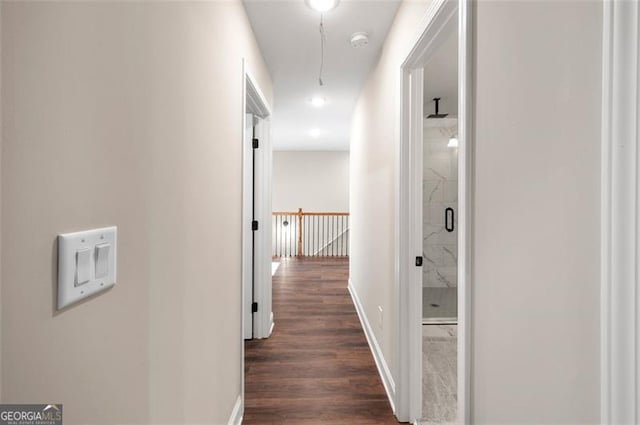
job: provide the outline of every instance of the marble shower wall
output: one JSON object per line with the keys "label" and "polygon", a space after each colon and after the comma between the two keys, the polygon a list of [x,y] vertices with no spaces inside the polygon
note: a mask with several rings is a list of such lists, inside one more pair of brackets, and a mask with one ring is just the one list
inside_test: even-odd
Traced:
{"label": "marble shower wall", "polygon": [[[423,254],[424,258],[423,275],[423,287],[457,287],[457,258],[458,180],[458,149],[447,147],[450,138],[457,133],[457,118],[444,118],[442,119],[425,119],[423,153],[424,157],[423,182]],[[450,207],[455,211],[454,232],[445,231],[445,209]]]}

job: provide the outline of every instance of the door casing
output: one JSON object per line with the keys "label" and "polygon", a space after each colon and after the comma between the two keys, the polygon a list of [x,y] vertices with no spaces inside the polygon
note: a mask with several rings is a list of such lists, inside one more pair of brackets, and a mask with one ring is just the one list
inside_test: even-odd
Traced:
{"label": "door casing", "polygon": [[601,424],[640,424],[640,299],[640,286],[638,280],[640,256],[640,151],[639,147],[640,139],[640,6],[637,1],[603,1],[602,133],[601,156],[601,340]]}
{"label": "door casing", "polygon": [[[258,119],[255,125],[255,136],[259,141],[259,147],[256,152],[254,165],[252,150],[243,146],[242,152],[243,176],[242,226],[241,231],[242,241],[241,292],[241,336],[240,340],[241,350],[241,398],[240,411],[244,412],[244,386],[245,382],[244,369],[244,353],[245,329],[251,329],[245,322],[252,319],[252,338],[266,338],[270,336],[274,325],[274,319],[272,311],[271,250],[271,218],[272,150],[270,132],[271,109],[259,85],[251,72],[247,61],[243,59],[242,68],[242,144],[250,143],[253,138],[252,127],[247,121],[249,113]],[[245,311],[252,308],[249,300],[258,302],[258,311],[251,316]],[[259,228],[256,232],[251,229],[251,223],[254,218],[259,222]],[[255,164],[255,175],[251,176],[249,168],[254,169]],[[253,263],[253,282],[250,275],[252,270],[250,263]],[[253,297],[246,294],[253,288]]]}
{"label": "door casing", "polygon": [[415,38],[406,54],[400,70],[400,142],[397,149],[396,186],[398,196],[396,202],[396,280],[399,286],[398,331],[397,357],[399,366],[396,393],[396,415],[399,420],[413,422],[422,416],[422,269],[415,266],[415,258],[422,255],[422,205],[423,67],[443,41],[454,31],[458,32],[459,161],[458,252],[458,424],[468,424],[470,417],[471,323],[471,272],[473,263],[472,240],[473,179],[472,100],[472,21],[471,16],[472,0],[435,0],[430,6]]}

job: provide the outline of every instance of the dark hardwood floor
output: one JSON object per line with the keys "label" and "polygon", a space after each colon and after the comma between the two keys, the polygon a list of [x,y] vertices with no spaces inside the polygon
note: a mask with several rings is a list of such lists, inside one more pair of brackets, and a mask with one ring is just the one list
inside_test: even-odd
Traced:
{"label": "dark hardwood floor", "polygon": [[320,258],[284,259],[273,279],[273,306],[276,327],[270,339],[247,341],[245,356],[245,404],[244,425],[294,424],[299,425],[323,424],[330,425],[394,425],[398,423],[394,417],[356,312],[347,289],[348,273],[348,259]]}

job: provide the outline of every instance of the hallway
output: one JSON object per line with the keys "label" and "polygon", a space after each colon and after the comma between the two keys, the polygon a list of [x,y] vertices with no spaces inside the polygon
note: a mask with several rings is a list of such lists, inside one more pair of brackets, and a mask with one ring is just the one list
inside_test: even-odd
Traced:
{"label": "hallway", "polygon": [[[32,1],[0,0],[0,415],[58,409],[65,425],[395,425],[400,420],[465,424],[640,424],[640,114],[640,0],[617,1],[335,0]],[[279,237],[291,256],[271,275],[271,261]],[[348,257],[317,258],[340,244]],[[337,227],[324,222],[340,217]]]}
{"label": "hallway", "polygon": [[273,279],[273,308],[276,326],[270,339],[246,342],[246,363],[245,412],[243,424],[276,424],[293,423],[297,425],[324,424],[328,425],[361,424],[374,425],[397,424],[390,407],[362,328],[347,289],[348,259],[336,258],[306,258],[302,259],[283,259]]}

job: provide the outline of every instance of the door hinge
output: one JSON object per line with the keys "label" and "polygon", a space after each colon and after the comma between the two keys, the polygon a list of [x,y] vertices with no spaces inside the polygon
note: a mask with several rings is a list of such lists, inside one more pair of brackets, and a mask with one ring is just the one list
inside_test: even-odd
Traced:
{"label": "door hinge", "polygon": [[252,145],[253,149],[258,149],[259,147],[259,139],[255,138],[253,138],[252,141]]}
{"label": "door hinge", "polygon": [[254,313],[258,312],[258,304],[257,302],[253,302],[251,307],[252,311],[252,313]]}
{"label": "door hinge", "polygon": [[252,231],[257,231],[259,228],[259,224],[257,220],[253,220],[251,224]]}
{"label": "door hinge", "polygon": [[421,256],[417,256],[415,259],[415,264],[417,267],[421,267],[423,264],[423,257]]}

